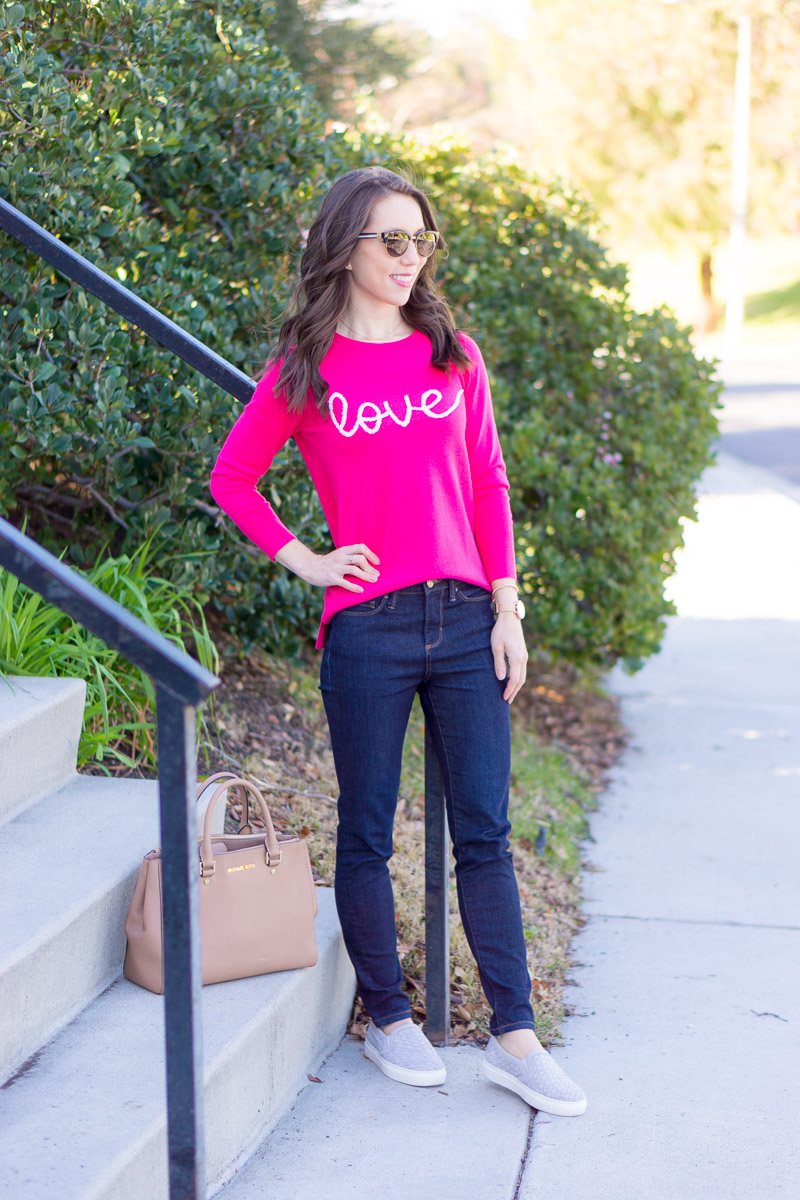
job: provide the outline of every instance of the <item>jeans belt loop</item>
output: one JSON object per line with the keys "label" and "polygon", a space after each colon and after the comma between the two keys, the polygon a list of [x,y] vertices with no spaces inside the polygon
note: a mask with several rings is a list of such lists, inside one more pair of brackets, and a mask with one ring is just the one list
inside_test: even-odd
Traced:
{"label": "jeans belt loop", "polygon": [[450,603],[454,601],[456,597],[455,592],[455,579],[451,577],[448,582],[449,584],[449,597]]}

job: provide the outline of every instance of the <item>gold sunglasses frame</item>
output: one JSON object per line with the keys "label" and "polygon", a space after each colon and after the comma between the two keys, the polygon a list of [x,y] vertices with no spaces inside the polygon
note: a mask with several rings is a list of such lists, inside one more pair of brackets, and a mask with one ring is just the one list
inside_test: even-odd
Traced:
{"label": "gold sunglasses frame", "polygon": [[[403,230],[396,229],[384,232],[364,233],[358,236],[358,240],[369,239],[378,239],[382,240],[389,256],[395,258],[401,258],[412,241],[414,243],[416,252],[421,259],[431,258],[437,248],[441,234],[435,230],[424,230],[414,236]],[[408,239],[406,246],[397,254],[392,254],[388,247],[388,239],[400,235]],[[419,247],[419,239],[424,236],[431,237],[431,235],[435,238],[430,255],[421,253]]]}

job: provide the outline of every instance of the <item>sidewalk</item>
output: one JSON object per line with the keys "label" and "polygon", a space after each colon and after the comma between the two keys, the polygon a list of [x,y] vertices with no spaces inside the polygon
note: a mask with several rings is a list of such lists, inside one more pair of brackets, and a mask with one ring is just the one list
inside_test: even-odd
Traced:
{"label": "sidewalk", "polygon": [[282,1200],[364,1200],[669,1200],[770,1200],[800,1196],[796,1130],[800,1088],[800,908],[797,870],[800,775],[800,506],[792,488],[759,469],[723,456],[702,482],[699,525],[690,527],[673,593],[681,616],[672,619],[663,650],[634,678],[614,672],[611,686],[621,695],[633,742],[591,823],[594,840],[584,886],[589,924],[574,942],[575,985],[567,995],[576,1012],[565,1024],[565,1047],[553,1052],[588,1093],[589,1111],[575,1120],[535,1115],[519,1099],[481,1079],[479,1049],[445,1047],[448,1080],[442,1089],[407,1089],[384,1078],[350,1037],[326,1060],[258,1154],[224,1192],[225,1200],[249,1200],[278,1193]]}
{"label": "sidewalk", "polygon": [[690,526],[672,593],[680,616],[672,618],[662,652],[632,679],[614,671],[611,686],[620,695],[633,742],[590,825],[594,841],[584,887],[589,923],[572,945],[579,967],[568,999],[576,1008],[565,1028],[566,1049],[554,1052],[587,1090],[590,1105],[584,1118],[568,1121],[537,1115],[518,1200],[768,1200],[800,1196],[797,1114],[800,1100],[800,510],[790,485],[722,454],[702,482],[698,525]]}

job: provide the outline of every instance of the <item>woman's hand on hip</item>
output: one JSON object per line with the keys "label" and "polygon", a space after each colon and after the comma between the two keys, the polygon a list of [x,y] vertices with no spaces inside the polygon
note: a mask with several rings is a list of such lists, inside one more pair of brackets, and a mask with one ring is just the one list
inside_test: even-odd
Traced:
{"label": "woman's hand on hip", "polygon": [[[502,612],[497,615],[491,637],[491,645],[497,677],[501,679],[508,677],[503,699],[511,703],[526,680],[528,654],[520,620],[514,612]],[[508,670],[505,664],[508,659]]]}
{"label": "woman's hand on hip", "polygon": [[316,554],[297,539],[293,539],[279,550],[274,558],[310,584],[323,587],[338,585],[349,591],[362,592],[364,588],[346,576],[372,583],[379,578],[380,573],[376,566],[381,560],[365,543],[352,544],[337,548],[325,555]]}

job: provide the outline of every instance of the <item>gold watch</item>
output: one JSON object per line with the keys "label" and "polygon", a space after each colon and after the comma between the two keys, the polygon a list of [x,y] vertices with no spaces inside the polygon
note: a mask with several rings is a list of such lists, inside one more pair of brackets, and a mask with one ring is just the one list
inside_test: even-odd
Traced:
{"label": "gold watch", "polygon": [[497,599],[492,598],[492,608],[496,619],[501,611],[514,612],[521,621],[525,615],[525,607],[523,602],[517,598],[512,609],[508,610],[499,610]]}

